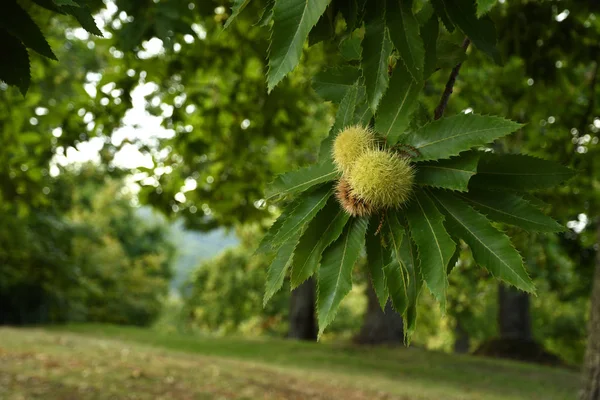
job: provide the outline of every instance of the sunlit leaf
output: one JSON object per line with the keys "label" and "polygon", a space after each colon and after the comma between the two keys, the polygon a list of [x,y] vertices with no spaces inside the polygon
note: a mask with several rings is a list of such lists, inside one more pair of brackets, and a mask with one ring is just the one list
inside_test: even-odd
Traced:
{"label": "sunlit leaf", "polygon": [[264,305],[269,301],[272,296],[280,290],[283,284],[286,274],[292,263],[294,250],[298,242],[300,235],[300,231],[298,231],[287,240],[278,250],[268,269],[263,305]]}

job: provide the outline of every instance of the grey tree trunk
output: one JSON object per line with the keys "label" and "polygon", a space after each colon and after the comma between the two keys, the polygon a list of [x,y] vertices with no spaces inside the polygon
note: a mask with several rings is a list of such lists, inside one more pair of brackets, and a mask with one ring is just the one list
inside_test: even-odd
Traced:
{"label": "grey tree trunk", "polygon": [[[580,392],[579,400],[600,400],[600,250],[596,254],[596,264],[591,299],[588,341],[586,351],[583,370],[583,386]],[[597,243],[600,243],[600,219],[597,226]]]}
{"label": "grey tree trunk", "polygon": [[500,339],[514,339],[524,341],[532,341],[530,309],[530,298],[528,293],[520,291],[511,286],[500,284],[499,289],[499,311],[498,318]]}
{"label": "grey tree trunk", "polygon": [[398,345],[403,343],[404,338],[403,321],[401,316],[393,310],[390,300],[386,305],[384,313],[381,309],[375,293],[370,283],[367,287],[367,292],[368,304],[364,319],[363,325],[359,333],[355,338],[356,342],[362,344],[387,344]]}
{"label": "grey tree trunk", "polygon": [[317,337],[317,326],[315,308],[315,281],[311,278],[292,291],[290,298],[289,323],[289,330],[288,337],[294,339],[310,341],[316,341]]}

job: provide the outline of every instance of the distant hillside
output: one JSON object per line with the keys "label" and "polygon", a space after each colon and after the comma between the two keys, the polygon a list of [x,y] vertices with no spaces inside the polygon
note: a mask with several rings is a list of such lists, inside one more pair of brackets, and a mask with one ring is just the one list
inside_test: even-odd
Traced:
{"label": "distant hillside", "polygon": [[[215,230],[210,232],[198,232],[185,229],[182,221],[171,222],[171,241],[176,247],[177,252],[175,261],[173,266],[174,276],[171,282],[171,289],[177,292],[193,270],[199,265],[201,261],[215,256],[228,247],[234,246],[238,244],[238,238],[232,233],[227,233],[222,229]],[[164,217],[157,212],[147,207],[141,207],[137,213],[146,220],[166,223]]]}

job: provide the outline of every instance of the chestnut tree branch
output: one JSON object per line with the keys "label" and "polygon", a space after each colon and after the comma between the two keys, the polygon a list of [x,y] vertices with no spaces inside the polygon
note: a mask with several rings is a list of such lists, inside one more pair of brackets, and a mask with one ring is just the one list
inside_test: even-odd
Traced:
{"label": "chestnut tree branch", "polygon": [[[459,62],[452,70],[439,103],[435,110],[434,115],[434,119],[436,120],[440,119],[443,115],[451,94],[453,93],[453,88],[463,62]],[[463,42],[461,47],[466,51],[470,43],[470,39],[465,38]]]}

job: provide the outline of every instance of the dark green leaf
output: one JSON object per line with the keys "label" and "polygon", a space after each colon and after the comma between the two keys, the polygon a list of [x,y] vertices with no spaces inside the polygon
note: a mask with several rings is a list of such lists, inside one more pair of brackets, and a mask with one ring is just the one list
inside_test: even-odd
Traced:
{"label": "dark green leaf", "polygon": [[386,250],[394,254],[393,261],[388,263],[384,267],[384,272],[389,293],[394,308],[399,314],[403,315],[408,307],[408,300],[409,280],[408,271],[405,270],[404,266],[400,261],[399,255],[404,234],[404,230],[391,225],[393,224],[389,217],[386,225],[389,241],[390,250]]}
{"label": "dark green leaf", "polygon": [[446,10],[445,5],[443,0],[431,0],[431,3],[437,15],[441,20],[446,28],[450,32],[454,32],[454,25],[450,19]]}
{"label": "dark green leaf", "polygon": [[484,15],[490,11],[496,4],[498,0],[477,0],[477,16],[480,17]]}
{"label": "dark green leaf", "polygon": [[280,245],[286,242],[298,232],[302,230],[305,224],[311,220],[321,208],[323,208],[332,193],[331,185],[324,185],[313,192],[301,194],[296,206],[293,210],[290,211],[289,215],[283,223],[273,240],[274,246]]}
{"label": "dark green leaf", "polygon": [[530,156],[514,154],[515,155],[502,155],[487,153],[482,156],[478,166],[478,173],[471,181],[471,185],[479,187],[484,187],[494,189],[503,189],[523,191],[542,189],[554,187],[574,176],[573,170],[551,161],[545,160]]}
{"label": "dark green leaf", "polygon": [[362,51],[361,45],[362,41],[361,37],[355,34],[353,34],[341,42],[339,47],[341,55],[348,61],[360,60]]}
{"label": "dark green leaf", "polygon": [[423,161],[447,158],[456,155],[473,147],[485,144],[518,130],[522,125],[518,123],[499,117],[468,114],[460,114],[454,116],[440,119],[424,126],[420,129],[402,138],[401,142],[415,147],[421,153],[414,159]]}
{"label": "dark green leaf", "polygon": [[67,13],[75,17],[82,27],[88,32],[100,37],[103,37],[103,34],[97,26],[91,11],[87,5],[82,5],[78,7],[67,6],[60,8]]}
{"label": "dark green leaf", "polygon": [[350,216],[340,206],[335,198],[331,197],[326,205],[308,225],[299,242],[296,248],[291,275],[291,282],[292,288],[296,288],[316,272],[323,252],[329,245],[339,237]]}
{"label": "dark green leaf", "polygon": [[366,237],[367,262],[367,266],[373,287],[377,297],[380,306],[383,310],[387,302],[389,295],[385,278],[384,269],[391,261],[391,252],[383,246],[381,234],[375,235],[378,228],[379,220],[379,216],[374,216],[371,221]]}
{"label": "dark green leaf", "polygon": [[32,49],[40,54],[53,60],[57,59],[41,31],[26,11],[19,6],[14,0],[9,0],[2,3],[2,12],[0,12],[0,28],[3,28],[13,36],[17,38],[28,48]]}
{"label": "dark green leaf", "polygon": [[360,71],[358,68],[351,66],[345,66],[343,67],[333,68],[322,71],[315,76],[312,81],[312,86],[319,96],[325,100],[338,104],[342,101],[348,90],[354,86],[360,77]]}
{"label": "dark green leaf", "polygon": [[224,26],[224,29],[226,29],[246,6],[250,3],[251,0],[234,0],[231,10],[232,11]]}
{"label": "dark green leaf", "polygon": [[436,15],[434,15],[420,28],[420,33],[424,46],[424,77],[425,79],[435,72],[438,63],[437,60],[437,43],[439,32],[439,23]]}
{"label": "dark green leaf", "polygon": [[52,0],[54,4],[55,4],[60,7],[61,6],[70,6],[79,7],[79,4],[76,2],[72,0]]}
{"label": "dark green leaf", "polygon": [[298,197],[298,198],[284,208],[281,214],[271,226],[262,239],[259,245],[254,254],[267,254],[272,252],[278,248],[275,244],[275,239],[277,234],[281,228],[283,224],[288,218],[291,212],[303,201],[302,197]]}
{"label": "dark green leaf", "polygon": [[307,167],[280,175],[268,186],[265,192],[267,199],[291,194],[304,191],[315,185],[336,179],[339,175],[334,166],[331,162],[327,160],[321,163],[311,165]]}
{"label": "dark green leaf", "polygon": [[535,288],[524,267],[522,258],[512,245],[508,237],[493,226],[488,219],[452,194],[437,190],[431,192],[437,203],[446,216],[446,225],[448,229],[467,243],[471,249],[475,261],[497,278],[528,292],[534,292]]}
{"label": "dark green leaf", "polygon": [[469,193],[459,197],[470,202],[478,210],[493,220],[521,227],[527,230],[547,232],[556,232],[563,231],[564,227],[559,224],[551,218],[545,215],[535,207],[526,201],[520,195],[510,192],[496,192],[481,190],[471,190]]}
{"label": "dark green leaf", "polygon": [[389,58],[393,48],[385,23],[385,3],[378,0],[377,4],[372,6],[375,11],[365,23],[365,34],[362,44],[362,56],[361,65],[367,93],[368,103],[372,111],[376,111],[380,101],[387,89],[389,80],[388,73]]}
{"label": "dark green leaf", "polygon": [[389,145],[394,145],[405,132],[410,123],[410,118],[418,103],[417,99],[421,90],[422,85],[415,81],[406,70],[403,64],[400,61],[396,66],[390,82],[390,88],[386,93],[381,104],[375,123],[375,130],[385,137]]}
{"label": "dark green leaf", "polygon": [[17,86],[20,90],[24,97],[30,85],[30,69],[29,56],[27,50],[18,39],[8,33],[4,30],[0,28],[0,54],[10,55],[10,59],[0,62],[0,80],[7,84]]}
{"label": "dark green leaf", "polygon": [[471,40],[478,48],[489,56],[497,63],[501,63],[500,54],[496,48],[496,31],[492,20],[487,17],[477,18],[476,11],[476,6],[474,0],[436,0],[443,3],[447,14],[450,18]]}
{"label": "dark green leaf", "polygon": [[440,40],[437,45],[437,66],[440,68],[449,69],[453,68],[458,64],[464,61],[467,57],[466,53],[464,48],[454,43],[444,40]]}
{"label": "dark green leaf", "polygon": [[468,152],[446,160],[432,161],[417,164],[415,180],[416,184],[461,191],[468,191],[468,183],[471,177],[476,174],[479,157],[479,152]]}
{"label": "dark green leaf", "polygon": [[446,295],[448,284],[446,272],[448,263],[454,252],[456,246],[443,225],[444,217],[438,210],[433,202],[424,192],[417,189],[406,213],[412,237],[417,247],[420,261],[420,268],[424,281],[434,296],[440,303],[442,310],[445,310]]}
{"label": "dark green leaf", "polygon": [[419,24],[412,11],[412,0],[392,0],[387,2],[388,6],[386,16],[389,35],[407,69],[415,81],[419,82],[423,80],[424,57],[425,52],[422,38],[419,34]]}
{"label": "dark green leaf", "polygon": [[317,23],[314,27],[310,32],[308,38],[309,46],[312,46],[323,41],[333,38],[335,32],[331,13],[331,7],[328,7],[325,12],[320,18]]}
{"label": "dark green leaf", "polygon": [[336,4],[338,6],[341,13],[346,23],[348,32],[352,32],[356,28],[357,22],[359,18],[359,8],[357,0],[345,0],[340,3]]}
{"label": "dark green leaf", "polygon": [[273,89],[286,75],[294,69],[299,62],[304,44],[312,27],[316,24],[331,0],[280,0],[275,2],[274,13],[274,21],[270,47],[268,76],[267,81],[269,92]]}
{"label": "dark green leaf", "polygon": [[327,248],[323,254],[318,274],[317,307],[319,330],[319,337],[334,318],[342,300],[350,291],[352,287],[352,270],[365,242],[365,235],[367,228],[367,218],[354,218],[349,221],[340,237]]}
{"label": "dark green leaf", "polygon": [[263,300],[263,305],[265,305],[273,295],[279,291],[282,286],[287,271],[292,263],[294,251],[297,244],[301,232],[299,231],[293,235],[280,247],[270,265],[267,274],[265,293]]}

